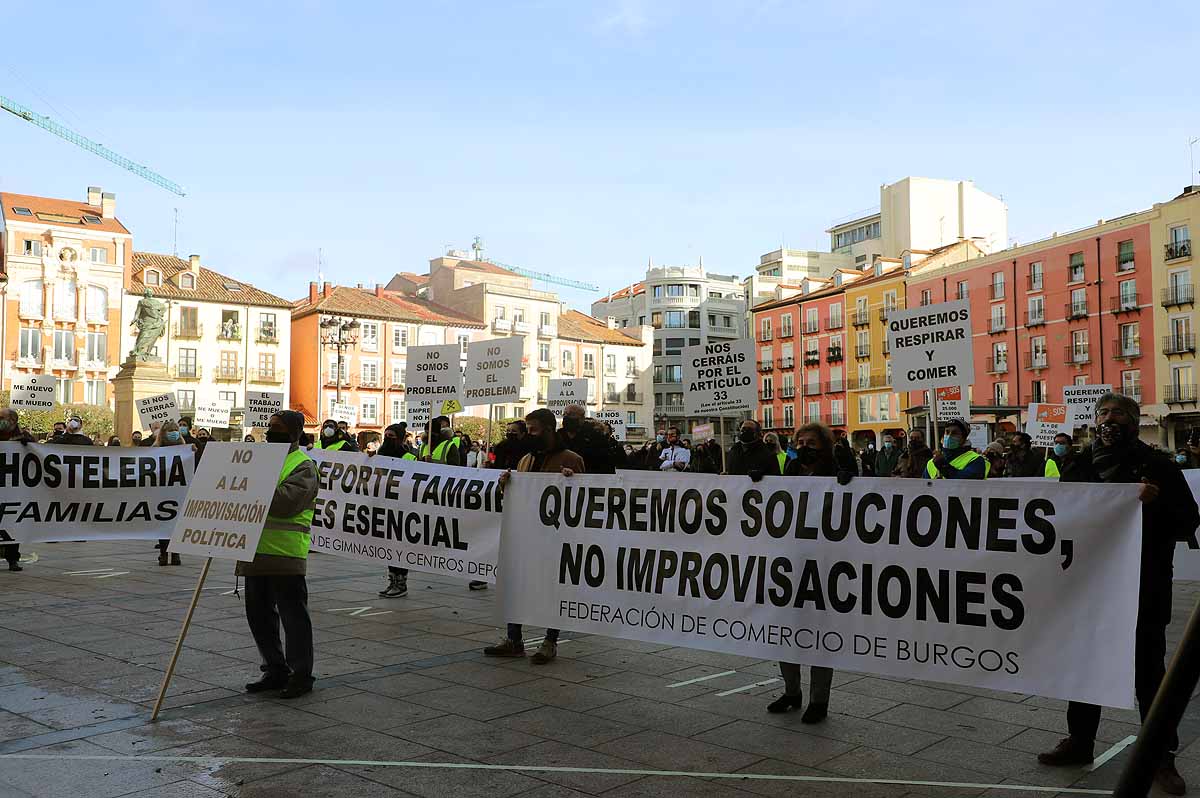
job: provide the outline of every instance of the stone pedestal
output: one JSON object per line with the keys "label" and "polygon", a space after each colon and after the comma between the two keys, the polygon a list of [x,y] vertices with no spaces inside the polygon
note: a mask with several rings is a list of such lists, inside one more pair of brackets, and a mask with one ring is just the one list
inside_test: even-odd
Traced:
{"label": "stone pedestal", "polygon": [[138,362],[127,360],[121,367],[117,375],[111,380],[114,389],[115,409],[115,434],[119,436],[123,444],[129,444],[133,430],[142,431],[137,410],[135,404],[136,400],[174,391],[174,381],[170,379],[166,368],[161,361],[148,361]]}

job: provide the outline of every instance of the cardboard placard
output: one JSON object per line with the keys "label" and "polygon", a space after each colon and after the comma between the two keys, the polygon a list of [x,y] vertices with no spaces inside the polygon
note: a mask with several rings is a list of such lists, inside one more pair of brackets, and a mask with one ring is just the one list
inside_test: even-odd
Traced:
{"label": "cardboard placard", "polygon": [[330,417],[337,422],[345,422],[351,427],[356,426],[357,422],[358,410],[357,406],[346,402],[335,402],[332,406]]}
{"label": "cardboard placard", "polygon": [[890,312],[887,324],[887,337],[893,370],[893,385],[896,390],[925,390],[942,386],[969,385],[974,382],[974,370],[969,301],[965,299]]}
{"label": "cardboard placard", "polygon": [[1063,399],[1068,408],[1068,418],[1072,427],[1089,426],[1094,424],[1095,414],[1095,408],[1098,400],[1106,394],[1112,392],[1112,386],[1108,384],[1063,386]]}
{"label": "cardboard placard", "polygon": [[730,415],[757,408],[755,349],[755,344],[751,339],[688,346],[682,349],[682,377],[685,388],[685,414],[689,416]]}
{"label": "cardboard placard", "polygon": [[461,408],[463,401],[463,373],[461,363],[461,347],[457,344],[408,347],[405,380],[406,397],[411,400],[427,401],[444,410],[448,401],[454,402]]}
{"label": "cardboard placard", "polygon": [[269,424],[270,417],[283,409],[283,402],[284,396],[282,392],[267,392],[253,391],[247,393],[245,418],[243,422],[244,426],[252,428],[266,428]]}
{"label": "cardboard placard", "polygon": [[52,409],[56,402],[56,377],[52,374],[28,375],[21,374],[12,376],[9,406],[17,410],[23,409],[36,410]]}
{"label": "cardboard placard", "polygon": [[1061,432],[1070,436],[1073,431],[1069,416],[1067,405],[1063,404],[1037,403],[1031,403],[1028,407],[1028,413],[1025,432],[1032,437],[1032,446],[1045,447],[1053,446],[1055,436]]}
{"label": "cardboard placard", "polygon": [[556,417],[561,419],[566,406],[575,404],[586,408],[589,382],[587,378],[568,378],[566,379],[551,379],[548,383],[547,408],[553,411]]}
{"label": "cardboard placard", "polygon": [[593,412],[592,417],[598,421],[606,423],[611,427],[614,438],[618,441],[624,442],[627,437],[626,423],[624,414],[618,410],[602,410]]}
{"label": "cardboard placard", "polygon": [[934,389],[937,403],[937,421],[946,421],[957,419],[969,421],[970,411],[969,402],[966,398],[968,392],[963,386],[945,386]]}
{"label": "cardboard placard", "polygon": [[233,405],[233,401],[216,399],[197,403],[193,422],[196,427],[213,428],[223,429],[228,427]]}
{"label": "cardboard placard", "polygon": [[522,382],[522,359],[524,344],[524,337],[516,336],[468,343],[462,405],[466,406],[514,402],[519,401]]}

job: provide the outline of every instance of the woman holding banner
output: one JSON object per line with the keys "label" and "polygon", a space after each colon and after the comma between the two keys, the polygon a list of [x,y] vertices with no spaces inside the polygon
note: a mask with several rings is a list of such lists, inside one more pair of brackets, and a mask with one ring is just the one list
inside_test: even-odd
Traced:
{"label": "woman holding banner", "polygon": [[[168,446],[185,445],[185,441],[177,423],[168,419],[160,426],[153,445],[157,447]],[[182,564],[180,555],[176,553],[168,555],[169,539],[159,539],[158,544],[159,551],[158,562],[159,566],[173,565],[177,566]]]}

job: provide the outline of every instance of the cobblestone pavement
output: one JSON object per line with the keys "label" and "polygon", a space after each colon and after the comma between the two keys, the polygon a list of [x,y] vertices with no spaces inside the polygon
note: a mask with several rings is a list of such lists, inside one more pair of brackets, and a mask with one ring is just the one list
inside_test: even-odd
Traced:
{"label": "cobblestone pavement", "polygon": [[[310,560],[310,602],[316,637],[318,689],[297,701],[247,696],[241,685],[257,677],[257,660],[229,565],[215,562],[159,723],[147,722],[201,563],[192,557],[181,567],[158,567],[151,541],[40,544],[23,574],[0,571],[0,796],[67,796],[71,798],[267,796],[525,796],[529,798],[695,796],[722,798],[758,796],[1035,796],[1092,794],[1113,786],[1128,750],[1092,771],[1040,767],[1033,756],[1064,736],[1064,704],[1052,699],[846,673],[837,673],[828,721],[818,726],[801,725],[798,714],[768,715],[764,708],[780,687],[775,663],[724,654],[564,633],[557,662],[537,668],[524,660],[485,660],[480,648],[499,638],[494,591],[469,592],[465,584],[412,573],[406,599],[379,599],[386,574],[365,564],[315,554]],[[1200,712],[1190,708],[1181,731],[1180,771],[1200,788]],[[1098,754],[1137,734],[1136,712],[1105,710]],[[1174,635],[1180,633],[1200,584],[1177,584]]]}

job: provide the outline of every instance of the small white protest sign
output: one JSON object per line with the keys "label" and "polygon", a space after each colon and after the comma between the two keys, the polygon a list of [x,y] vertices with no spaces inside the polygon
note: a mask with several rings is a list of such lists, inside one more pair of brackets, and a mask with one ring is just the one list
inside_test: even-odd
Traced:
{"label": "small white protest sign", "polygon": [[1106,394],[1112,392],[1112,386],[1108,384],[1064,386],[1062,390],[1064,403],[1068,406],[1068,420],[1072,427],[1087,426],[1094,424],[1095,408],[1098,400]]}
{"label": "small white protest sign", "polygon": [[358,410],[357,406],[346,402],[336,402],[332,405],[330,416],[336,422],[345,422],[351,427],[356,426]]}
{"label": "small white protest sign", "polygon": [[444,410],[448,407],[463,406],[463,373],[461,363],[461,348],[459,344],[411,346],[407,348],[407,361],[405,377],[405,390],[407,400],[427,401]]}
{"label": "small white protest sign", "polygon": [[415,433],[423,429],[427,426],[432,415],[432,410],[431,403],[427,401],[422,402],[409,400],[406,400],[405,405],[406,419],[407,429]]}
{"label": "small white protest sign", "polygon": [[985,449],[990,442],[987,423],[971,423],[970,427],[969,442],[972,447],[981,450]]}
{"label": "small white protest sign", "polygon": [[1032,446],[1049,447],[1054,445],[1054,438],[1059,432],[1071,435],[1073,430],[1069,420],[1067,404],[1031,403],[1028,407],[1025,432],[1032,437]]}
{"label": "small white protest sign", "polygon": [[969,402],[966,398],[966,390],[961,386],[944,386],[935,389],[937,405],[937,421],[947,421],[955,419],[969,420],[970,413]]}
{"label": "small white protest sign", "polygon": [[140,428],[144,430],[151,429],[153,423],[176,419],[179,415],[175,396],[173,392],[146,397],[135,400],[135,405],[138,411]]}
{"label": "small white protest sign", "polygon": [[685,347],[682,351],[682,379],[685,386],[685,414],[689,416],[728,415],[757,408],[757,398],[755,384],[755,358],[754,341],[747,339]]}
{"label": "small white protest sign", "polygon": [[9,406],[16,410],[26,409],[30,410],[51,409],[55,406],[56,377],[52,374],[24,375],[19,374],[12,376]]}
{"label": "small white protest sign", "polygon": [[522,382],[521,368],[524,345],[524,338],[518,336],[468,343],[465,379],[462,406],[502,403],[519,401]]}
{"label": "small white protest sign", "polygon": [[714,437],[714,431],[713,424],[709,423],[693,425],[691,432],[692,443],[708,441]]}
{"label": "small white protest sign", "polygon": [[561,418],[565,407],[574,404],[586,407],[588,394],[588,378],[569,378],[567,379],[552,379],[548,381],[548,391],[546,407],[553,411],[556,417]]}
{"label": "small white protest sign", "polygon": [[245,418],[243,422],[244,426],[254,428],[268,428],[270,417],[283,409],[283,392],[270,392],[252,391],[247,393]]}
{"label": "small white protest sign", "polygon": [[925,390],[936,387],[974,384],[974,370],[969,301],[965,299],[890,312],[887,324],[887,337],[893,370],[893,386],[895,390]]}
{"label": "small white protest sign", "polygon": [[253,561],[288,448],[286,444],[214,442],[207,443],[203,458],[197,467],[171,536],[169,552],[186,553],[221,559]]}
{"label": "small white protest sign", "polygon": [[624,442],[627,436],[625,416],[618,410],[600,410],[593,413],[592,417],[598,421],[607,424],[611,427],[615,440]]}
{"label": "small white protest sign", "polygon": [[233,406],[233,401],[217,399],[197,402],[193,424],[197,427],[214,428],[228,428],[230,416]]}

